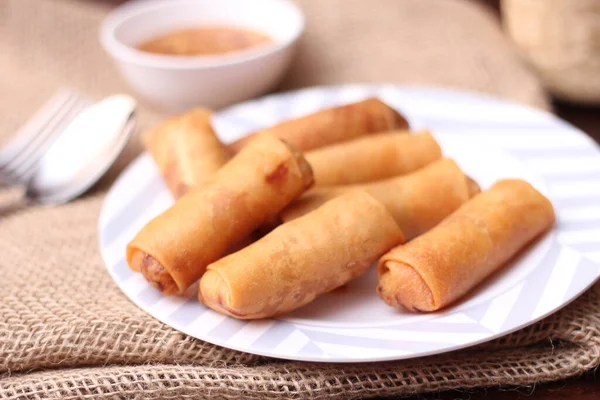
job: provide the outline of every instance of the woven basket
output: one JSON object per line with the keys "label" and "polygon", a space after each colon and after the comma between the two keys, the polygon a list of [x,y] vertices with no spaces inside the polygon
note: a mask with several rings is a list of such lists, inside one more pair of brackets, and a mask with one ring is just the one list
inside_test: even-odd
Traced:
{"label": "woven basket", "polygon": [[545,86],[555,97],[569,101],[592,104],[600,104],[600,0],[502,0],[503,21],[505,28],[516,44],[523,58],[528,61],[541,78]]}

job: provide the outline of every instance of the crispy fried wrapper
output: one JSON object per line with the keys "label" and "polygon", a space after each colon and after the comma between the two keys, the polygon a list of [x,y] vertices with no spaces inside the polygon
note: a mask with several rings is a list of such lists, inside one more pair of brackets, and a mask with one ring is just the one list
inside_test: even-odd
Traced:
{"label": "crispy fried wrapper", "polygon": [[413,311],[434,311],[447,306],[459,299],[499,268],[535,238],[550,228],[556,219],[551,202],[527,182],[520,180],[500,180],[488,190],[478,194],[430,231],[403,245],[396,247],[382,257],[378,264],[379,283],[377,291],[383,300],[391,306],[404,308]]}
{"label": "crispy fried wrapper", "polygon": [[441,158],[442,154],[440,146],[428,131],[423,131],[412,135],[405,131],[392,131],[366,136],[350,141],[314,150],[305,154],[307,160],[312,165],[316,186],[324,186],[345,185],[370,182],[409,173]]}
{"label": "crispy fried wrapper", "polygon": [[250,246],[210,264],[199,285],[199,299],[206,305],[216,311],[240,319],[254,319],[272,317],[298,308],[312,301],[318,296],[343,285],[364,273],[380,255],[404,240],[401,230],[385,207],[364,191],[356,190],[331,200],[316,210],[289,223],[284,224]]}
{"label": "crispy fried wrapper", "polygon": [[282,141],[268,134],[258,136],[243,150],[222,167],[208,183],[193,188],[170,208],[147,224],[127,246],[127,260],[131,268],[142,273],[151,284],[166,294],[182,292],[203,275],[208,264],[218,259],[232,246],[248,237],[259,226],[273,219],[287,204],[313,184],[311,168],[301,154]]}
{"label": "crispy fried wrapper", "polygon": [[144,146],[152,156],[169,190],[176,199],[182,196],[192,187],[205,182],[215,174],[229,159],[229,152],[216,136],[210,122],[211,110],[200,108],[196,108],[187,113],[168,119],[155,128],[144,134],[143,139]]}
{"label": "crispy fried wrapper", "polygon": [[317,187],[305,193],[283,210],[280,217],[283,222],[288,222],[310,212],[329,200],[351,190],[362,189],[369,193],[387,207],[404,233],[406,240],[410,240],[430,229],[455,210],[470,198],[479,192],[479,187],[476,182],[467,177],[456,163],[451,159],[442,159],[409,174],[368,184],[325,187]]}
{"label": "crispy fried wrapper", "polygon": [[[396,111],[377,98],[371,98],[366,100],[350,104],[326,109],[298,118],[286,121],[265,129],[263,131],[285,140],[300,151],[305,151],[352,139],[366,134],[395,129],[408,129],[408,121]],[[232,151],[237,152],[246,145],[253,135],[249,135],[233,143],[229,147]]]}

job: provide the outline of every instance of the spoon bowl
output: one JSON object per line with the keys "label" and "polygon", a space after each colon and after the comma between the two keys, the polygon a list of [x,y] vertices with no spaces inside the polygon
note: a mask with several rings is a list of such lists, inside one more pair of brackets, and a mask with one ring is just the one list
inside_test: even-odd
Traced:
{"label": "spoon bowl", "polygon": [[39,161],[37,168],[26,184],[25,196],[36,204],[53,205],[65,203],[79,196],[85,192],[105,174],[122,151],[134,130],[136,118],[136,101],[128,95],[113,95],[89,107],[77,115]]}

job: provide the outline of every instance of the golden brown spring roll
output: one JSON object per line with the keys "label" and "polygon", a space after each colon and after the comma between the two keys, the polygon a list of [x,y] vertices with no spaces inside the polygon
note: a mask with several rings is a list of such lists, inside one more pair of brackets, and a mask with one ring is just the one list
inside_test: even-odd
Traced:
{"label": "golden brown spring roll", "polygon": [[403,241],[402,232],[385,207],[366,192],[357,190],[336,198],[309,214],[279,227],[258,241],[240,251],[210,264],[199,285],[199,300],[215,311],[241,319],[252,319],[272,317],[298,308],[312,301],[318,296],[343,285],[364,273],[381,254]]}
{"label": "golden brown spring roll", "polygon": [[208,183],[193,188],[170,208],[147,224],[127,246],[127,262],[133,270],[141,272],[151,284],[166,294],[181,292],[202,276],[207,265],[222,256],[229,247],[245,238],[260,225],[270,220],[294,198],[311,186],[313,180],[310,167],[302,155],[280,140],[267,134],[258,136],[241,152],[220,169]]}
{"label": "golden brown spring roll", "polygon": [[529,184],[521,180],[502,180],[470,200],[430,231],[404,245],[396,247],[382,257],[378,265],[379,283],[377,291],[384,301],[390,305],[416,311],[435,311],[452,303],[464,295],[512,257],[529,242],[546,230],[554,223],[555,218],[552,203]]}
{"label": "golden brown spring roll", "polygon": [[465,175],[457,164],[451,159],[442,159],[426,166],[412,173],[394,178],[368,184],[330,187],[318,187],[302,195],[282,211],[280,218],[284,223],[306,214],[315,209],[327,201],[349,191],[357,189],[363,189],[386,206],[401,228],[406,240],[410,240],[433,227],[479,191],[477,184]]}
{"label": "golden brown spring roll", "polygon": [[[408,129],[408,123],[403,116],[377,98],[371,98],[359,102],[327,109],[302,117],[284,122],[263,130],[263,131],[285,140],[300,151],[306,151],[335,143],[346,141],[370,133],[395,129]],[[233,143],[229,147],[232,151],[236,152],[246,145],[252,134]]]}
{"label": "golden brown spring roll", "polygon": [[343,185],[368,182],[405,174],[416,170],[432,162],[441,158],[441,148],[430,133],[426,131],[414,134],[400,134],[401,131],[391,131],[367,136],[346,142],[311,151],[305,154],[306,158],[313,168],[316,186],[324,186]]}
{"label": "golden brown spring roll", "polygon": [[229,160],[229,154],[227,149],[217,138],[210,122],[211,111],[203,108],[197,108],[185,114],[168,119],[154,129],[146,133],[143,138],[144,145],[152,156],[167,186],[175,198],[179,198],[192,187],[205,182],[209,178]]}

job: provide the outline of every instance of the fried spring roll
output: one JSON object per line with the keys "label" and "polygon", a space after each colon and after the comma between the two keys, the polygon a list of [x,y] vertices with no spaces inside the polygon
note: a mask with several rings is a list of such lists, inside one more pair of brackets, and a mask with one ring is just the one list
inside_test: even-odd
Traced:
{"label": "fried spring roll", "polygon": [[441,158],[441,148],[430,133],[426,131],[412,135],[399,133],[403,131],[393,131],[375,134],[338,144],[311,151],[305,154],[306,158],[313,168],[316,186],[324,186],[343,185],[368,182],[405,174],[413,171]]}
{"label": "fried spring roll", "polygon": [[383,300],[390,305],[414,311],[435,311],[452,303],[464,295],[507,261],[536,237],[551,227],[556,218],[550,201],[523,180],[502,180],[469,201],[430,231],[404,245],[396,247],[382,257],[378,264],[379,283],[377,291]]}
{"label": "fried spring roll", "polygon": [[252,319],[272,317],[298,308],[311,302],[318,296],[343,285],[364,273],[381,254],[403,241],[402,232],[385,207],[366,192],[357,190],[336,198],[309,214],[279,227],[258,241],[238,252],[223,258],[211,264],[200,281],[199,298],[204,304],[216,311],[240,319]]}
{"label": "fried spring roll", "polygon": [[[266,129],[263,131],[285,140],[300,151],[306,151],[335,143],[346,141],[370,133],[395,129],[408,129],[408,122],[396,111],[378,99],[371,98],[359,102],[322,110],[306,116],[286,121]],[[252,134],[233,143],[229,147],[232,151],[236,152],[246,145]]]}
{"label": "fried spring roll", "polygon": [[246,237],[262,224],[269,221],[297,196],[310,187],[313,181],[310,167],[302,155],[280,140],[267,134],[258,136],[241,152],[220,169],[208,183],[193,188],[170,208],[147,224],[127,246],[127,261],[132,269],[142,273],[151,284],[166,294],[181,292],[202,276],[207,265],[221,257],[228,248]]}
{"label": "fried spring roll", "polygon": [[306,214],[317,208],[327,201],[349,191],[357,189],[363,189],[386,206],[401,228],[406,240],[410,240],[433,227],[479,191],[478,185],[467,177],[452,159],[442,159],[426,166],[410,174],[369,184],[331,187],[318,187],[306,193],[290,204],[280,215],[282,221],[287,222]]}
{"label": "fried spring roll", "polygon": [[143,138],[144,145],[152,156],[172,195],[177,199],[187,192],[192,187],[203,183],[228,161],[229,155],[227,148],[217,138],[210,122],[211,111],[207,109],[197,108],[185,114],[168,119],[156,128],[146,133]]}

